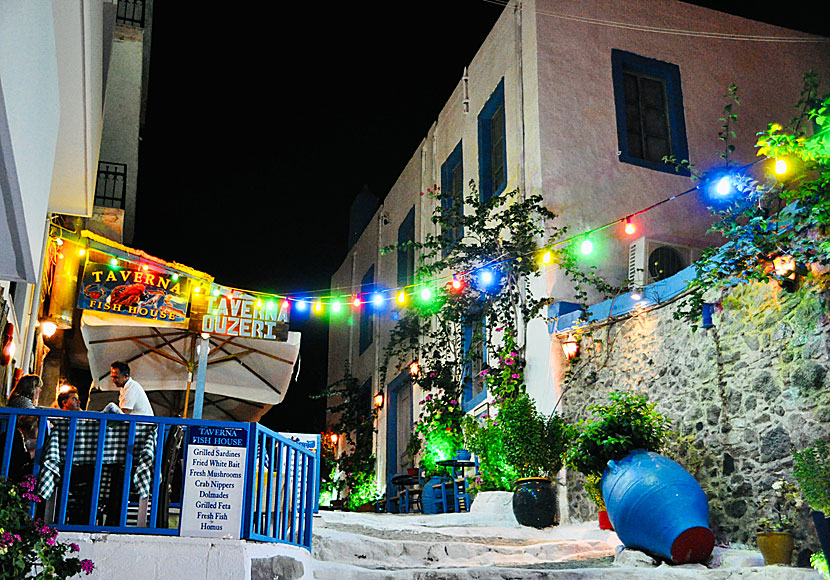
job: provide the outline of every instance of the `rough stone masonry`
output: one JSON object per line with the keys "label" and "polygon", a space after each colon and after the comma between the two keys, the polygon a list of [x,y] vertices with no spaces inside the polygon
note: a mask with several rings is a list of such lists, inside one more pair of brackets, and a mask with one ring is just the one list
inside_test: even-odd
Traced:
{"label": "rough stone masonry", "polygon": [[[719,542],[754,544],[759,500],[780,477],[791,479],[792,451],[809,445],[817,438],[830,436],[830,293],[816,285],[789,294],[772,282],[744,284],[711,298],[715,305],[714,328],[695,330],[689,322],[674,319],[674,313],[685,304],[685,298],[596,326],[584,335],[580,358],[574,361],[563,399],[563,413],[571,422],[587,417],[587,404],[607,401],[608,393],[617,389],[643,392],[672,423],[675,434],[670,454],[695,476],[708,496],[713,529]],[[582,476],[568,471],[567,481],[570,515],[576,521],[596,518],[596,509],[582,488]],[[795,540],[800,562],[809,550],[818,550],[818,543],[806,504],[795,527]]]}

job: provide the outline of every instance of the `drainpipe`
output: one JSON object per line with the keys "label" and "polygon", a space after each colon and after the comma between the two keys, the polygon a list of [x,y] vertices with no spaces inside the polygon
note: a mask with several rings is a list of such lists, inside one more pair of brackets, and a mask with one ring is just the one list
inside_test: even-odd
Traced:
{"label": "drainpipe", "polygon": [[23,358],[21,367],[24,371],[24,373],[28,373],[31,361],[32,348],[34,343],[35,331],[37,325],[40,302],[40,297],[42,289],[42,281],[46,251],[51,222],[51,214],[47,214],[41,248],[41,253],[40,268],[37,273],[36,281],[30,298],[27,302],[30,308],[28,326],[27,326],[23,352]]}

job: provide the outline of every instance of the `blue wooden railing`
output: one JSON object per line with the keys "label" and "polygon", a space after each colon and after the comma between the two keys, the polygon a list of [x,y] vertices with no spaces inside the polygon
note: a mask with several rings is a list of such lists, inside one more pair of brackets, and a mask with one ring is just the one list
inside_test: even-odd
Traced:
{"label": "blue wooden railing", "polygon": [[315,490],[314,479],[317,456],[314,452],[258,424],[125,415],[91,412],[71,412],[54,409],[19,409],[0,407],[0,478],[14,473],[18,461],[29,458],[23,449],[23,437],[17,427],[38,425],[34,457],[31,472],[38,481],[38,490],[50,500],[31,507],[32,514],[44,518],[61,530],[138,534],[179,535],[178,523],[171,528],[167,510],[180,506],[184,479],[175,469],[175,462],[186,455],[187,428],[204,427],[244,429],[248,433],[247,464],[245,475],[240,537],[257,541],[289,543],[310,549]]}

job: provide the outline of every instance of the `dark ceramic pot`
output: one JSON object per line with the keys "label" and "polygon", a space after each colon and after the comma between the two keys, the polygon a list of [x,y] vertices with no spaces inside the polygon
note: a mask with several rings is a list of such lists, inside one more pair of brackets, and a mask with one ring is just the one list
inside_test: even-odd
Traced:
{"label": "dark ceramic pot", "polygon": [[820,544],[825,555],[830,554],[830,516],[820,511],[812,511],[812,515]]}
{"label": "dark ceramic pot", "polygon": [[520,479],[516,481],[514,489],[512,502],[513,512],[518,522],[523,525],[540,529],[559,524],[555,489],[550,480],[546,478],[533,477]]}

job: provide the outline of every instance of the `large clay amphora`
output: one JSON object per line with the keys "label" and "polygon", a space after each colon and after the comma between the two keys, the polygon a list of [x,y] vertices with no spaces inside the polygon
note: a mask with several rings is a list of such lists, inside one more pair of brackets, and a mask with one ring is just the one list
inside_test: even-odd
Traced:
{"label": "large clay amphora", "polygon": [[707,499],[698,482],[677,462],[656,453],[637,450],[619,461],[609,461],[601,482],[603,495],[611,522],[621,542],[628,548],[639,549],[668,559],[677,564],[706,561],[714,548],[714,537],[709,527],[709,512]]}

